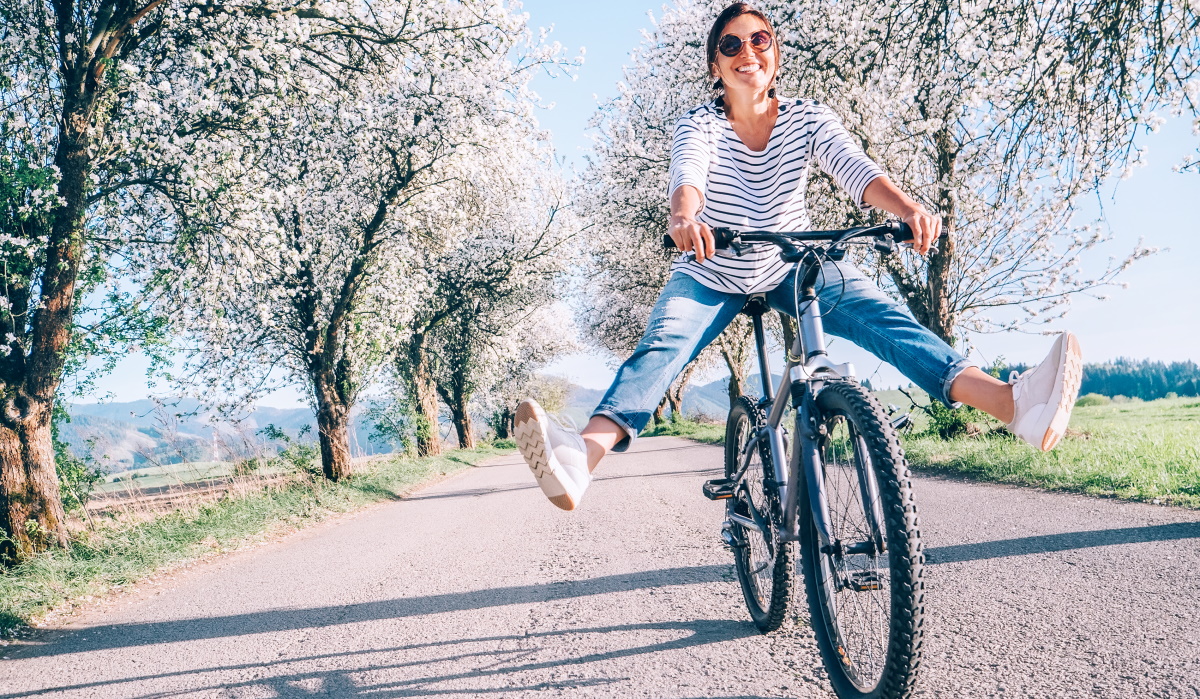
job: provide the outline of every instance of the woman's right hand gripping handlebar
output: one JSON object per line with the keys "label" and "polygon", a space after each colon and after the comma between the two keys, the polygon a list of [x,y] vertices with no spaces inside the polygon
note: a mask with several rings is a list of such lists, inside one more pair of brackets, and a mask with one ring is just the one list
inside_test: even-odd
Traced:
{"label": "woman's right hand gripping handlebar", "polygon": [[695,216],[703,207],[703,196],[695,187],[688,185],[680,185],[671,195],[671,214],[668,229],[668,233],[678,249],[684,252],[694,252],[696,262],[701,263],[715,254],[716,244],[712,231],[708,225],[696,220]]}

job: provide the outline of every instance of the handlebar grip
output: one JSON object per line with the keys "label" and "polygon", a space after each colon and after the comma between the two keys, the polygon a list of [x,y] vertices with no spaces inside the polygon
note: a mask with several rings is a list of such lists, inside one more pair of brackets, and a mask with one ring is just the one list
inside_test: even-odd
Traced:
{"label": "handlebar grip", "polygon": [[912,228],[906,223],[902,221],[895,221],[893,224],[896,229],[895,233],[893,235],[896,242],[907,242],[913,240],[914,236]]}
{"label": "handlebar grip", "polygon": [[[728,228],[721,227],[711,228],[713,233],[716,246],[716,249],[727,249],[738,234],[738,232]],[[676,245],[670,235],[664,234],[662,239],[663,249],[675,249]]]}

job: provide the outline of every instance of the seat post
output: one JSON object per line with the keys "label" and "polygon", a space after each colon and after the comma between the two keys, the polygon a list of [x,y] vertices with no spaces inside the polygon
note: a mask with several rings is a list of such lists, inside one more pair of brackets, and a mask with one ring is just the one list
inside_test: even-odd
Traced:
{"label": "seat post", "polygon": [[743,311],[752,318],[756,348],[758,357],[762,388],[764,399],[768,402],[773,400],[769,363],[766,349],[765,336],[762,318],[763,314],[767,308],[764,297],[755,295],[747,304]]}

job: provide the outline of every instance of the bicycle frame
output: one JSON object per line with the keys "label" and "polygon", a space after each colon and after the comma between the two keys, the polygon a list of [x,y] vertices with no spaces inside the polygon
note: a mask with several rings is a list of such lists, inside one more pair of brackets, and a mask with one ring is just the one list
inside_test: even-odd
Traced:
{"label": "bicycle frame", "polygon": [[[745,474],[754,448],[760,448],[759,443],[765,441],[774,465],[773,479],[784,507],[784,520],[776,543],[801,540],[798,519],[800,502],[793,489],[802,476],[808,485],[809,501],[821,551],[828,552],[834,547],[819,450],[821,425],[817,422],[814,398],[825,380],[854,377],[854,369],[851,363],[834,364],[828,357],[824,340],[823,323],[815,291],[815,279],[820,270],[819,265],[805,263],[799,298],[804,310],[798,315],[798,331],[787,354],[787,362],[777,386],[773,391],[762,320],[765,304],[762,295],[753,297],[745,310],[752,318],[764,396],[761,404],[771,406],[766,422],[743,448],[739,463],[738,480]],[[796,444],[785,473],[786,451],[780,426],[789,401],[796,410]],[[883,540],[879,527],[883,517],[878,492],[862,492],[863,502],[872,504],[868,512],[876,543]],[[761,531],[765,523],[748,519],[734,513],[731,506],[728,516],[735,521]],[[865,474],[859,480],[868,491],[877,489],[874,479]],[[862,470],[870,466],[860,462],[856,466]]]}

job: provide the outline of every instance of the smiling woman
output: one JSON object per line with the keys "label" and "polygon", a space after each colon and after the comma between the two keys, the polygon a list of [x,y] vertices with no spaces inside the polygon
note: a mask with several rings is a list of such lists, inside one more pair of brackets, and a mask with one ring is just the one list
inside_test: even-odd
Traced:
{"label": "smiling woman", "polygon": [[[765,243],[717,251],[711,227],[773,232],[810,230],[805,184],[812,164],[831,176],[862,210],[882,209],[910,224],[914,251],[924,256],[940,235],[941,219],[894,185],[849,134],[833,111],[815,100],[781,98],[775,91],[781,59],[775,32],[765,14],[744,3],[734,3],[719,13],[708,32],[706,66],[718,92],[716,99],[687,111],[676,123],[670,153],[668,234],[682,254],[671,267],[672,273],[649,316],[642,339],[623,366],[581,434],[560,427],[530,398],[516,409],[515,439],[546,496],[560,509],[575,510],[591,480],[590,474],[609,451],[626,451],[648,423],[662,396],[682,370],[732,322],[753,294],[763,294],[773,310],[796,315],[795,263],[785,262],[776,246]],[[985,374],[891,299],[851,263],[829,261],[822,267],[823,279],[841,280],[817,291],[822,305],[831,309],[825,319],[825,331],[849,339],[901,370],[910,380],[951,407],[963,402],[994,415],[1032,445],[1048,451],[1061,439],[1079,384],[1079,345],[1068,333],[1055,342],[1045,363],[1009,384]]]}

